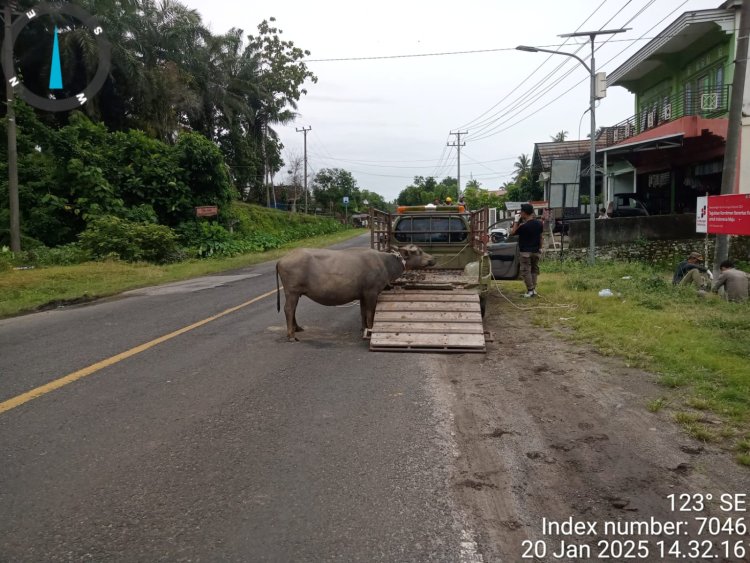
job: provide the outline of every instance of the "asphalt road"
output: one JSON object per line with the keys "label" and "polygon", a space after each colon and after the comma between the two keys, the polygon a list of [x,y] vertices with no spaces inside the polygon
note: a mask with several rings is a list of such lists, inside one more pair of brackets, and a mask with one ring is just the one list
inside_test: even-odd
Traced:
{"label": "asphalt road", "polygon": [[[304,299],[300,302],[301,343],[286,343],[283,313],[277,314],[275,295],[262,299],[0,414],[0,561],[471,561],[471,550],[449,482],[453,456],[448,413],[436,398],[424,356],[370,353],[359,335],[359,307],[323,307]],[[0,321],[0,403],[276,289],[273,262],[222,275],[132,292],[113,299]],[[346,244],[365,246],[364,236]]]}

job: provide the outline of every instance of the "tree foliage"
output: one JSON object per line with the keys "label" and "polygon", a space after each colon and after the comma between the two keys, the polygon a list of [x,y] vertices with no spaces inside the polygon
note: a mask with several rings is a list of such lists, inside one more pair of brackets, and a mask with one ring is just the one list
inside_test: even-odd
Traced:
{"label": "tree foliage", "polygon": [[[218,145],[230,169],[230,178],[251,199],[265,201],[264,177],[279,170],[283,164],[281,156],[282,146],[273,128],[294,118],[298,100],[306,93],[305,83],[318,81],[303,61],[309,53],[282,37],[273,17],[262,21],[254,33],[246,36],[242,29],[232,29],[224,34],[212,34],[204,24],[199,13],[177,0],[80,0],[80,4],[102,22],[112,47],[112,64],[109,78],[99,93],[82,108],[90,118],[113,131],[140,130],[150,137],[173,145],[184,130],[199,133]],[[71,29],[59,35],[65,88],[56,95],[68,97],[80,92],[98,67],[98,51],[94,37],[73,18],[61,16],[56,21],[42,17],[26,27],[17,45],[25,85],[35,92],[46,92],[50,66],[49,43],[53,24]],[[63,112],[55,115],[39,113],[47,125],[66,126],[72,114]],[[21,9],[31,7],[33,2],[21,0]]]}
{"label": "tree foliage", "polygon": [[[81,113],[72,114],[69,124],[57,129],[43,125],[26,104],[17,103],[18,117],[25,125],[19,128],[19,195],[24,233],[51,246],[70,242],[92,222],[102,216],[113,216],[137,222],[152,222],[172,226],[192,218],[194,206],[213,205],[226,208],[235,195],[220,151],[214,144],[196,133],[187,132],[180,134],[173,145],[149,137],[141,131],[110,132],[101,124],[94,123]],[[6,175],[0,178],[0,198],[7,201],[7,169]],[[7,222],[7,213],[0,220]]]}
{"label": "tree foliage", "polygon": [[396,202],[400,205],[424,205],[429,203],[433,203],[436,199],[442,202],[445,198],[450,197],[457,202],[458,194],[458,184],[456,179],[448,176],[439,182],[433,177],[415,176],[413,183],[400,192]]}

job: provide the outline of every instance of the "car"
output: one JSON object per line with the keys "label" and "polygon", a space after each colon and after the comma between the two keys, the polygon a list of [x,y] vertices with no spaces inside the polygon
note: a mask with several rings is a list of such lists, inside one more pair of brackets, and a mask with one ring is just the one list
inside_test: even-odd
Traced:
{"label": "car", "polygon": [[487,230],[490,238],[490,242],[494,243],[505,242],[509,235],[512,222],[512,219],[505,219],[495,223]]}

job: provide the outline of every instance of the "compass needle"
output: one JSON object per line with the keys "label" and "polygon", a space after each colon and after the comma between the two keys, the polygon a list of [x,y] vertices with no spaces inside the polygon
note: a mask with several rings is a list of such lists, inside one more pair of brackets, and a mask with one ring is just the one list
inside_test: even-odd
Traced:
{"label": "compass needle", "polygon": [[[96,18],[92,16],[79,6],[65,2],[43,2],[18,17],[11,27],[11,47],[3,46],[3,69],[9,83],[16,91],[19,97],[34,107],[51,112],[64,112],[79,108],[96,95],[108,78],[111,65],[111,46],[101,25]],[[59,38],[60,33],[70,32],[72,28],[69,23],[60,29],[55,25],[50,65],[49,87],[44,95],[40,95],[25,86],[12,62],[13,47],[26,26],[45,16],[57,16],[64,15],[81,22],[82,28],[92,35],[98,50],[98,64],[95,74],[83,88],[79,89],[80,85],[67,84],[67,89],[77,88],[68,97],[60,98],[54,93],[64,89]],[[10,50],[11,57],[7,57],[6,50]]]}
{"label": "compass needle", "polygon": [[53,50],[52,55],[51,68],[49,86],[49,90],[57,89],[59,90],[63,88],[61,66],[58,35],[58,28],[55,26],[54,35]]}

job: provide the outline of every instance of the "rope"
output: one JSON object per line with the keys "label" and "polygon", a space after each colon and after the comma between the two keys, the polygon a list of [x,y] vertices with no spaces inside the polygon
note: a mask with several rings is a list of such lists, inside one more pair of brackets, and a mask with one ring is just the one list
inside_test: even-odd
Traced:
{"label": "rope", "polygon": [[[520,306],[515,303],[503,293],[499,286],[493,283],[493,287],[497,292],[498,294],[515,308],[521,311],[528,311],[544,309],[566,309],[571,310],[577,308],[577,304],[555,304],[536,306]],[[490,275],[493,282],[499,281],[494,277],[491,266],[491,262],[490,260],[489,269]],[[486,258],[489,262],[489,255],[485,254],[482,258],[483,261]],[[481,268],[482,264],[480,261],[480,276],[481,274]],[[544,299],[540,294],[537,298]]]}

